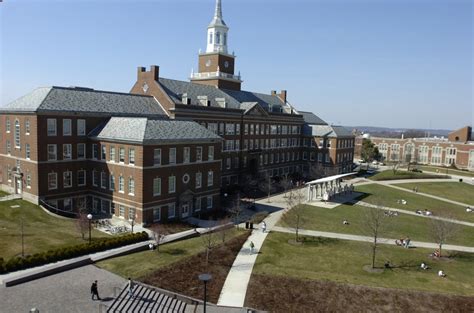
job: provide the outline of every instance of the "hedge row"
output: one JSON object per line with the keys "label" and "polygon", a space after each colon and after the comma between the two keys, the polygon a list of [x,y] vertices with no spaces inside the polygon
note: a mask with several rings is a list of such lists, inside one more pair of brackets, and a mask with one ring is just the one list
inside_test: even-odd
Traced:
{"label": "hedge row", "polygon": [[106,250],[111,249],[146,240],[148,239],[148,234],[144,231],[139,233],[129,234],[114,238],[106,238],[94,241],[90,244],[86,243],[47,251],[48,252],[37,253],[23,258],[18,256],[10,258],[6,263],[3,258],[0,258],[0,274],[6,273],[29,268],[63,260],[68,259]]}

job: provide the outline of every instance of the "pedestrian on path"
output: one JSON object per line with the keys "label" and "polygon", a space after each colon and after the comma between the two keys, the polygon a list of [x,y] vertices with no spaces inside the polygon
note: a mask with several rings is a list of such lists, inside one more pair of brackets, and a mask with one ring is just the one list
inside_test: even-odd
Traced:
{"label": "pedestrian on path", "polygon": [[266,231],[266,223],[264,220],[262,223],[261,229],[262,227],[262,232],[265,233]]}
{"label": "pedestrian on path", "polygon": [[127,285],[128,290],[128,294],[130,298],[133,296],[134,283],[133,282],[130,277],[129,279],[128,277],[128,287]]}
{"label": "pedestrian on path", "polygon": [[91,295],[92,300],[95,300],[94,297],[97,297],[97,300],[101,300],[99,296],[98,289],[98,284],[96,279],[92,284],[91,287]]}
{"label": "pedestrian on path", "polygon": [[253,251],[255,246],[252,240],[250,243],[250,254],[253,254]]}

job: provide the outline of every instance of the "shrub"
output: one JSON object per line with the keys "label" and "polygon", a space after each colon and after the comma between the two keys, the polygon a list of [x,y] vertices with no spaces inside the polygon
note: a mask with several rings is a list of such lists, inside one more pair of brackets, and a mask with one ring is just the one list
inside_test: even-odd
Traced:
{"label": "shrub", "polygon": [[3,258],[0,258],[0,273],[12,272],[14,271],[28,268],[55,262],[88,254],[106,250],[126,245],[143,241],[148,239],[148,234],[144,231],[140,233],[128,234],[120,237],[100,240],[92,242],[91,244],[82,244],[50,250],[32,255],[25,257],[27,258],[17,257],[13,257],[8,260],[6,263]]}

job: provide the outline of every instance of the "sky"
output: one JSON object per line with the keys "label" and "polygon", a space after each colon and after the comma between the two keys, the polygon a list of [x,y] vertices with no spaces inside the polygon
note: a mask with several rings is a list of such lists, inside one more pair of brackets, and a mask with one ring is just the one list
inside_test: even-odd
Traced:
{"label": "sky", "polygon": [[[287,89],[289,102],[299,110],[311,111],[332,124],[412,128],[455,129],[474,124],[473,83],[473,2],[468,0],[222,0],[223,16],[229,28],[228,49],[236,54],[236,69],[241,72],[244,90],[268,93],[272,90]],[[188,80],[192,68],[197,69],[197,56],[200,49],[205,50],[207,27],[214,13],[215,0],[136,0],[132,1],[90,0],[44,1],[3,0],[0,5],[0,105],[4,105],[40,86],[83,86],[103,90],[129,92],[136,79],[136,67],[159,64],[161,77]]]}

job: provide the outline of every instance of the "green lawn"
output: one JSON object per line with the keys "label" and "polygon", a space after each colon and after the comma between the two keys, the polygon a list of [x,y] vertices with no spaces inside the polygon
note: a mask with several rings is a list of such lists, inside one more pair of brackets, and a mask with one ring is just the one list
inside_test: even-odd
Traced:
{"label": "green lawn", "polygon": [[[360,235],[369,235],[365,229],[364,212],[368,208],[355,205],[341,205],[333,209],[330,209],[305,205],[302,209],[302,213],[303,221],[300,228],[304,229]],[[403,214],[389,219],[390,224],[386,232],[380,235],[381,237],[397,239],[401,237],[410,237],[413,241],[433,242],[430,236],[430,221],[425,218]],[[474,227],[471,227],[459,225],[459,233],[446,243],[451,244],[470,246],[474,246]],[[280,220],[279,225],[285,227],[294,227],[290,220],[285,216]],[[349,221],[350,225],[342,225],[345,219]]]}
{"label": "green lawn", "polygon": [[428,166],[422,165],[424,166],[417,165],[418,168],[424,171],[435,172],[450,175],[450,174],[469,177],[474,177],[474,172],[458,170],[456,169],[448,168],[444,167]]}
{"label": "green lawn", "polygon": [[[374,204],[413,211],[426,209],[433,212],[433,214],[438,216],[447,215],[452,216],[457,219],[470,222],[474,222],[474,214],[467,214],[465,211],[465,207],[420,195],[409,191],[404,191],[389,187],[376,184],[355,186],[356,191],[365,193],[368,195],[361,200],[363,201]],[[398,199],[403,199],[407,201],[406,205],[397,203]]]}
{"label": "green lawn", "polygon": [[[14,200],[10,201],[0,202],[0,257],[7,259],[13,256],[21,254],[21,220],[23,217],[24,223],[24,242],[25,254],[32,254],[56,248],[77,244],[84,243],[77,229],[73,220],[57,218],[46,213],[39,207],[26,201],[20,200]],[[94,230],[92,234],[92,238],[105,237],[110,237],[110,235]],[[14,205],[21,206],[17,208],[10,208]]]}
{"label": "green lawn", "polygon": [[387,180],[410,179],[425,179],[442,178],[446,178],[443,176],[424,173],[414,172],[402,170],[397,170],[394,175],[393,170],[386,170],[369,177],[369,179],[377,181],[382,180]]}
{"label": "green lawn", "polygon": [[395,184],[397,186],[411,190],[416,186],[418,188],[418,192],[426,193],[429,194],[472,205],[474,205],[474,185],[470,185],[465,183],[457,182],[425,182],[421,183],[413,183]]}
{"label": "green lawn", "polygon": [[[371,264],[370,244],[343,240],[320,238],[315,238],[301,245],[294,245],[287,242],[293,238],[292,234],[271,233],[267,236],[252,273],[280,276],[288,276],[302,279],[319,280],[326,280],[359,285],[405,289],[409,289],[474,296],[474,265],[474,254],[460,254],[447,260],[439,261],[433,260],[428,256],[431,251],[426,249],[405,249],[393,246],[381,245],[377,257],[377,265],[381,267],[387,259],[396,267],[379,273],[370,273],[364,270],[362,266]],[[432,268],[424,271],[418,268],[423,260]],[[446,279],[437,277],[437,272],[441,268],[447,275]]]}
{"label": "green lawn", "polygon": [[[160,268],[179,261],[191,256],[199,253],[205,250],[204,242],[202,236],[167,244],[161,246],[158,251],[144,251],[107,260],[95,263],[100,267],[123,277],[130,277],[133,279],[137,279],[155,271]],[[227,231],[226,236],[226,240],[235,237],[244,232],[244,230],[234,228]],[[222,242],[218,233],[217,235],[218,243]]]}

